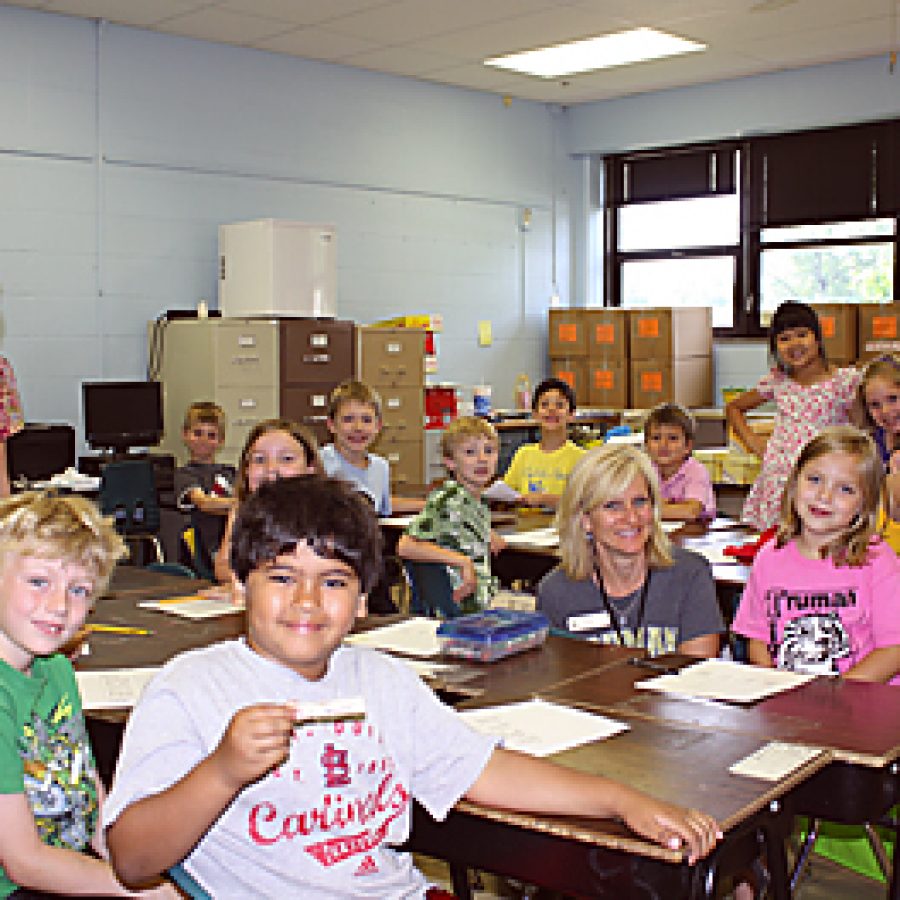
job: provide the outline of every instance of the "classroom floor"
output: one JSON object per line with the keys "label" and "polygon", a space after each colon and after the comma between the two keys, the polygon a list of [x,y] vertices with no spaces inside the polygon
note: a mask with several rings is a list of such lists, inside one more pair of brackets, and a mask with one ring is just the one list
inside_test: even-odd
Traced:
{"label": "classroom floor", "polygon": [[[884,900],[887,891],[884,884],[856,874],[824,858],[814,857],[795,895],[795,900],[844,900],[851,897],[855,900]],[[474,892],[475,900],[517,900],[527,898],[530,894],[514,887],[504,880],[484,873],[481,877],[482,887]],[[443,862],[429,858],[417,856],[416,863],[429,879],[451,890],[448,868]]]}

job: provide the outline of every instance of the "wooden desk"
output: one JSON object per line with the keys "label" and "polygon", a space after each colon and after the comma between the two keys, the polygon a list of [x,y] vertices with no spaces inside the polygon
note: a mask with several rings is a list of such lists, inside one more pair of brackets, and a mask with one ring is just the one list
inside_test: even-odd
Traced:
{"label": "wooden desk", "polygon": [[[553,757],[560,763],[584,771],[616,779],[674,803],[699,808],[717,817],[727,835],[714,852],[695,866],[688,866],[679,852],[668,850],[631,834],[622,824],[609,820],[531,815],[481,807],[467,801],[460,802],[444,823],[437,823],[418,808],[409,845],[413,850],[442,858],[458,866],[484,869],[580,896],[617,898],[652,896],[673,899],[714,895],[718,873],[743,871],[764,847],[773,872],[773,896],[787,898],[787,884],[784,842],[791,828],[792,810],[782,802],[786,794],[828,762],[824,755],[778,784],[730,775],[727,767],[762,747],[766,741],[746,734],[695,730],[658,722],[635,720],[629,731],[612,739],[575,748]],[[469,896],[464,884],[453,885],[461,897]]]}
{"label": "wooden desk", "polygon": [[[900,801],[900,692],[897,687],[823,678],[749,706],[693,702],[633,687],[649,674],[625,663],[607,667],[601,674],[587,673],[540,694],[544,699],[595,710],[618,718],[668,722],[703,732],[737,733],[827,748],[832,762],[793,789],[788,801],[798,814],[850,824],[876,821]],[[900,866],[895,866],[888,897],[900,900]],[[900,846],[900,833],[895,834]]]}
{"label": "wooden desk", "polygon": [[[757,856],[762,841],[776,876],[776,896],[786,897],[783,841],[792,820],[789,797],[827,761],[823,757],[776,785],[728,775],[727,766],[762,746],[769,738],[748,728],[698,727],[696,722],[666,721],[655,714],[630,711],[630,731],[611,740],[576,748],[559,756],[561,763],[615,777],[670,801],[701,808],[719,818],[727,830],[727,840],[707,859],[691,868],[675,853],[632,835],[621,824],[603,820],[514,814],[463,802],[444,824],[433,823],[419,810],[410,847],[458,863],[520,877],[555,889],[612,897],[628,896],[651,884],[658,887],[657,895],[672,898],[710,895],[719,869],[741,867]],[[243,614],[192,622],[137,607],[139,599],[196,591],[198,582],[122,567],[108,595],[100,599],[92,618],[102,623],[143,626],[155,632],[147,637],[101,633],[90,636],[92,654],[78,661],[81,668],[159,665],[177,652],[235,636],[243,631]],[[479,703],[515,700],[538,694],[563,697],[592,686],[612,684],[625,673],[646,675],[625,662],[635,652],[553,637],[545,647],[492,665],[478,666],[466,689],[481,692]],[[108,774],[117,753],[124,715],[88,716],[101,773]],[[621,718],[623,694],[610,700]],[[796,718],[792,713],[774,711],[773,717]]]}

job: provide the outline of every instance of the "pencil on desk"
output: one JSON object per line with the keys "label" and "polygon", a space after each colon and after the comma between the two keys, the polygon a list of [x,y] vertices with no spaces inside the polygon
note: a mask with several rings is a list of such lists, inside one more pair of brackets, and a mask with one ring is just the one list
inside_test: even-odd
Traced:
{"label": "pencil on desk", "polygon": [[89,623],[86,627],[89,632],[144,636],[154,634],[151,630],[145,628],[94,623]]}

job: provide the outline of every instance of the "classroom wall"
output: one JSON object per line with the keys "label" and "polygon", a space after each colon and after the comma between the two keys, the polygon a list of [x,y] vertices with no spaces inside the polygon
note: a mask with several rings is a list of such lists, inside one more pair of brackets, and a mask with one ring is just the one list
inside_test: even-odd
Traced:
{"label": "classroom wall", "polygon": [[[365,322],[412,311],[443,313],[439,379],[466,383],[492,382],[497,405],[510,405],[517,372],[538,378],[545,369],[545,321],[551,286],[554,210],[557,240],[557,278],[566,303],[569,291],[568,189],[573,163],[559,140],[559,111],[538,103],[516,102],[506,108],[499,97],[310,61],[7,7],[0,8],[0,308],[4,332],[0,348],[17,368],[29,421],[78,421],[81,380],[143,377],[146,364],[146,323],[168,308],[194,307],[201,298],[216,306],[216,242],[219,223],[263,217],[334,222],[338,230],[338,315]],[[477,347],[477,322],[492,321],[494,346]],[[532,209],[531,228],[522,229],[522,209]]]}
{"label": "classroom wall", "polygon": [[[602,155],[649,147],[674,146],[687,143],[850,123],[900,116],[900,69],[891,75],[886,55],[669,90],[572,107],[562,123],[564,144],[572,155]],[[760,341],[719,342],[714,351],[716,402],[722,387],[754,384],[769,366],[765,343]],[[573,228],[583,230],[574,240],[585,246],[590,240],[588,219],[573,217]],[[575,284],[589,284],[585,272],[586,256],[576,259]],[[582,181],[583,192],[590,190],[586,176]]]}

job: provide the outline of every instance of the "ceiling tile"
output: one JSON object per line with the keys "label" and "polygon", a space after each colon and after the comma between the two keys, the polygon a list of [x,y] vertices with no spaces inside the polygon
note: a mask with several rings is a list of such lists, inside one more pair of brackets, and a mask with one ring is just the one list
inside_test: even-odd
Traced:
{"label": "ceiling tile", "polygon": [[216,5],[224,9],[249,15],[255,14],[288,22],[299,25],[310,25],[323,23],[343,16],[363,10],[387,5],[392,0],[220,0]]}
{"label": "ceiling tile", "polygon": [[261,49],[290,54],[303,57],[337,62],[349,56],[379,48],[374,42],[346,35],[338,34],[322,28],[311,27],[298,29],[253,42],[253,46]]}
{"label": "ceiling tile", "polygon": [[238,13],[214,7],[208,7],[199,10],[165,20],[157,25],[158,30],[201,39],[245,45],[283,32],[293,27],[290,23]]}
{"label": "ceiling tile", "polygon": [[200,0],[160,0],[126,3],[116,0],[50,0],[45,8],[49,11],[142,27],[152,26],[170,17],[190,12],[207,5]]}
{"label": "ceiling tile", "polygon": [[459,64],[460,60],[430,51],[422,50],[414,46],[380,48],[345,57],[342,61],[349,65],[386,72],[418,77],[450,66]]}

